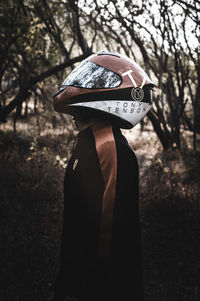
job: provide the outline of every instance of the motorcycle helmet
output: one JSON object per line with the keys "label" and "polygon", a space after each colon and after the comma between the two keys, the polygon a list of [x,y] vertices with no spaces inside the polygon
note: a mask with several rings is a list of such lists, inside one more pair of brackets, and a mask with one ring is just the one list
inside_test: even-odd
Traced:
{"label": "motorcycle helmet", "polygon": [[113,123],[117,124],[120,128],[129,129],[133,127],[147,114],[151,107],[152,103],[152,93],[154,85],[152,81],[140,66],[130,59],[120,54],[105,52],[99,52],[90,56],[81,62],[68,76],[64,81],[59,91],[53,97],[53,104],[55,111],[73,115],[81,114],[85,111],[90,112],[92,116],[99,115],[104,118],[110,119]]}

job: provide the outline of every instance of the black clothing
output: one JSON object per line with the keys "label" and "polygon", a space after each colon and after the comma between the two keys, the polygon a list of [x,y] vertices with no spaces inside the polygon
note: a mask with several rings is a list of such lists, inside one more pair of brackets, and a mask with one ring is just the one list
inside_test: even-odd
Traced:
{"label": "black clothing", "polygon": [[116,189],[112,223],[112,233],[110,249],[108,256],[98,256],[100,222],[102,211],[102,202],[105,186],[97,154],[94,136],[91,128],[89,128],[78,134],[78,140],[70,160],[67,167],[64,182],[64,222],[61,245],[61,258],[60,271],[55,288],[55,300],[58,301],[64,300],[64,296],[75,296],[78,300],[105,301],[135,301],[143,301],[142,270],[141,255],[140,226],[138,202],[139,191],[138,178],[138,165],[137,160],[125,137],[121,133],[120,129],[113,127],[113,132],[117,153],[117,170]]}

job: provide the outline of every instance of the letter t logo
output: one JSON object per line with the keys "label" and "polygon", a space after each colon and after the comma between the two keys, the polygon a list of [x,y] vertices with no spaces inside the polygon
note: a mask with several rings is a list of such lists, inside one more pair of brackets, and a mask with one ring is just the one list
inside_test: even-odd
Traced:
{"label": "letter t logo", "polygon": [[[133,78],[131,73],[134,71],[130,70],[127,71],[121,75],[124,76],[128,75],[134,86],[137,87],[137,85],[134,79],[135,78]],[[144,86],[146,78],[145,77],[144,75],[143,81],[140,87],[142,88]]]}
{"label": "letter t logo", "polygon": [[122,76],[124,76],[128,75],[134,86],[136,87],[137,85],[131,74],[133,71],[132,70],[128,70],[128,71],[122,74]]}

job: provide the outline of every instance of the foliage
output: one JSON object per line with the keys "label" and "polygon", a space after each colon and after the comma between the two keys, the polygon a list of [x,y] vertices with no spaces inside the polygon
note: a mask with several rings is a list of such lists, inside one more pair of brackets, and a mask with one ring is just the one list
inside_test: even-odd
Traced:
{"label": "foliage", "polygon": [[[199,5],[196,1],[191,1],[190,5],[185,1],[152,1],[139,1],[136,3],[129,1],[95,1],[90,5],[89,14],[86,0],[84,9],[90,20],[97,32],[97,39],[101,39],[106,49],[122,52],[129,56],[134,58],[136,62],[142,64],[144,69],[149,72],[156,86],[153,110],[149,113],[149,117],[162,144],[165,150],[174,144],[181,149],[181,135],[180,131],[182,123],[194,131],[194,136],[198,128],[197,121],[200,110],[199,99],[200,84],[199,79],[199,69],[200,59],[198,46],[200,34],[198,25],[200,20]],[[193,125],[185,110],[186,104],[194,109],[193,114]]]}
{"label": "foliage", "polygon": [[[45,0],[31,0],[15,1],[1,2],[0,13],[1,52],[0,67],[0,87],[1,91],[0,100],[0,121],[5,122],[10,113],[16,110],[14,121],[22,115],[22,103],[30,98],[31,92],[36,105],[36,100],[39,95],[43,103],[53,94],[52,87],[55,92],[65,75],[69,73],[75,64],[85,58],[94,51],[107,50],[123,53],[134,59],[149,73],[156,85],[155,96],[153,108],[148,115],[164,149],[175,145],[181,149],[181,127],[187,128],[194,132],[194,150],[196,146],[196,135],[200,130],[198,121],[200,116],[200,68],[199,39],[200,35],[199,28],[200,13],[199,2],[194,0],[190,1],[167,1],[157,0],[153,2],[141,0],[136,2],[112,0],[97,1],[81,0],[77,1]],[[47,97],[43,98],[45,92]]]}
{"label": "foliage", "polygon": [[17,136],[12,132],[0,132],[0,161],[1,169],[0,173],[1,209],[1,239],[0,247],[2,256],[0,260],[1,272],[4,277],[1,281],[0,300],[46,300],[51,293],[53,283],[58,266],[59,246],[59,241],[62,228],[62,221],[63,199],[62,193],[63,189],[63,180],[65,167],[60,159],[58,160],[58,155],[66,161],[69,159],[69,152],[72,146],[72,140],[66,139],[66,135],[60,134],[56,136],[38,136],[37,139],[30,136]]}
{"label": "foliage", "polygon": [[[60,1],[52,1],[49,4],[46,0],[38,1],[17,1],[2,2],[0,19],[1,25],[1,52],[0,71],[1,91],[0,114],[0,120],[5,122],[8,115],[16,108],[16,118],[21,116],[22,104],[32,93],[34,97],[43,92],[44,86],[39,83],[52,75],[56,74],[56,78],[50,78],[46,86],[56,85],[62,78],[62,74],[59,74],[65,67],[70,66],[86,57],[86,53],[79,55],[71,59],[72,50],[77,49],[73,27],[66,25],[73,23],[68,2],[64,3]],[[76,55],[81,52],[76,51]]]}
{"label": "foliage", "polygon": [[[199,197],[200,191],[200,175],[199,170],[200,164],[199,157],[199,152],[195,153],[189,150],[180,152],[178,150],[168,149],[169,151],[158,153],[152,161],[150,166],[141,180],[141,210],[144,253],[144,260],[146,285],[146,295],[148,300],[198,300],[199,296],[198,281],[198,275],[199,268],[196,264],[199,256],[200,245],[198,239],[200,227],[198,217],[200,209]],[[152,291],[156,290],[158,294],[152,298]],[[150,247],[151,252],[144,252]]]}
{"label": "foliage", "polygon": [[[1,201],[0,205],[1,219],[0,240],[0,266],[3,277],[1,281],[0,300],[49,300],[52,292],[52,286],[59,267],[59,249],[62,226],[63,208],[63,180],[65,167],[63,163],[63,158],[68,159],[71,153],[74,135],[72,130],[69,134],[41,135],[36,138],[26,135],[16,135],[12,132],[0,132],[0,181]],[[199,243],[199,196],[200,188],[199,184],[200,170],[199,154],[192,151],[181,152],[173,150],[157,154],[141,178],[140,183],[140,202],[144,266],[145,294],[148,299],[153,301],[166,300],[187,300],[197,301],[199,297]],[[68,137],[71,132],[72,136],[69,141]]]}
{"label": "foliage", "polygon": [[200,186],[198,182],[200,177],[200,156],[199,151],[195,153],[191,150],[184,151],[180,152],[176,149],[170,149],[165,152],[159,153],[155,156],[151,163],[151,167],[145,174],[145,178],[142,182],[142,189],[143,201],[149,203],[147,190],[148,186],[147,182],[151,182],[152,186],[150,196],[151,200],[153,194],[154,196],[153,201],[155,205],[158,202],[169,202],[169,205],[180,207],[184,204],[184,206],[194,206],[194,208],[199,209],[200,203],[199,205],[198,196],[200,192]]}

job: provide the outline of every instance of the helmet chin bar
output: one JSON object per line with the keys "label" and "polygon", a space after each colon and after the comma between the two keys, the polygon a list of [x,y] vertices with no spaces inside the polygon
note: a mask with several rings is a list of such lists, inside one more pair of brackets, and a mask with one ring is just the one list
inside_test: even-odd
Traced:
{"label": "helmet chin bar", "polygon": [[106,112],[105,113],[121,119],[129,123],[131,127],[126,127],[122,126],[122,128],[129,128],[133,127],[147,114],[151,107],[151,104],[144,102],[125,100],[106,100],[104,101],[97,101],[81,102],[67,105],[68,108],[72,107],[94,109],[99,111]]}

